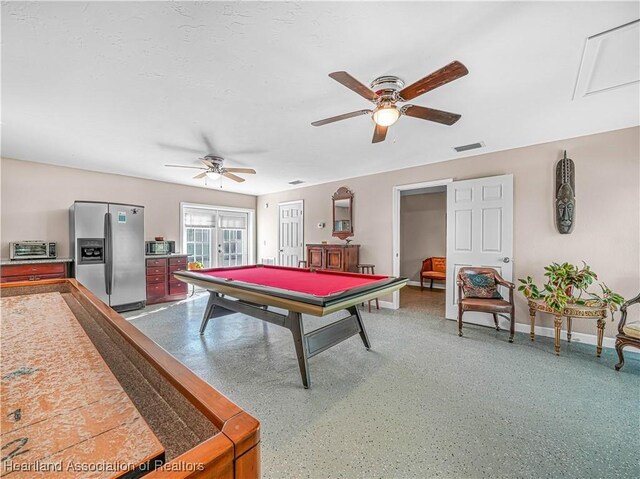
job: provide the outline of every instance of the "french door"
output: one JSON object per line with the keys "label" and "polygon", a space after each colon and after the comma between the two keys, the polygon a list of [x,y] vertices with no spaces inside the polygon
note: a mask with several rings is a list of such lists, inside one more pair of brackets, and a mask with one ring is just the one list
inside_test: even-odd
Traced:
{"label": "french door", "polygon": [[237,266],[247,264],[247,214],[220,211],[218,216],[217,255],[217,266]]}
{"label": "french door", "polygon": [[246,265],[252,259],[250,253],[253,247],[250,237],[251,216],[249,212],[219,209],[203,206],[182,206],[182,217],[183,243],[189,262],[200,262],[207,268]]}
{"label": "french door", "polygon": [[[447,185],[447,263],[446,318],[457,319],[457,289],[456,280],[459,269],[466,266],[489,267],[496,269],[501,276],[508,281],[512,281],[513,249],[513,174],[452,182]],[[491,315],[469,312],[464,315],[465,321],[483,325],[494,326]],[[503,296],[509,293],[501,288]]]}

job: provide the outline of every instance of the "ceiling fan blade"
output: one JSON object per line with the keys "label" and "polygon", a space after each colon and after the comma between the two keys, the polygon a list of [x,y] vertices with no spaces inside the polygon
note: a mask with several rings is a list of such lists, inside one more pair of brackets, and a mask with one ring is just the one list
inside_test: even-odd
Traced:
{"label": "ceiling fan blade", "polygon": [[202,149],[200,149],[185,147],[178,145],[174,145],[163,143],[157,143],[157,145],[161,148],[165,149],[169,149],[183,152],[199,154],[202,154]]}
{"label": "ceiling fan blade", "polygon": [[205,168],[193,166],[179,165],[166,164],[163,166],[168,167],[186,168],[197,169],[201,169],[199,170],[205,169]]}
{"label": "ceiling fan blade", "polygon": [[404,101],[408,101],[427,92],[468,74],[467,68],[461,63],[457,61],[454,61],[444,67],[419,80],[399,91],[398,94]]}
{"label": "ceiling fan blade", "polygon": [[248,174],[256,174],[256,170],[249,168],[224,168],[224,171],[227,172],[241,173]]}
{"label": "ceiling fan blade", "polygon": [[252,154],[262,154],[267,152],[267,149],[249,148],[248,149],[238,150],[232,150],[234,151],[228,153],[228,155],[233,157],[241,155]]}
{"label": "ceiling fan blade", "polygon": [[339,71],[328,74],[330,77],[363,97],[368,100],[374,102],[378,99],[378,95],[373,91],[345,71]]}
{"label": "ceiling fan blade", "polygon": [[215,168],[215,164],[209,160],[202,158],[200,158],[203,164],[209,168]]}
{"label": "ceiling fan blade", "polygon": [[215,150],[210,139],[207,135],[206,133],[202,132],[201,135],[203,141],[207,148],[207,153],[209,154],[213,154]]}
{"label": "ceiling fan blade", "polygon": [[203,172],[193,177],[193,179],[200,179],[206,177],[207,172],[205,172],[207,171]]}
{"label": "ceiling fan blade", "polygon": [[385,140],[388,128],[387,126],[383,126],[376,124],[375,126],[374,133],[372,141],[372,143],[376,143],[381,142]]}
{"label": "ceiling fan blade", "polygon": [[462,115],[449,112],[413,105],[405,105],[402,109],[402,113],[408,116],[425,120],[436,122],[447,125],[452,125],[458,121]]}
{"label": "ceiling fan blade", "polygon": [[338,121],[348,119],[354,117],[372,113],[372,110],[359,110],[356,111],[340,115],[313,122],[311,124],[314,126],[320,126]]}
{"label": "ceiling fan blade", "polygon": [[221,174],[224,176],[228,178],[237,182],[244,182],[245,180],[245,179],[235,175],[226,171],[225,171]]}

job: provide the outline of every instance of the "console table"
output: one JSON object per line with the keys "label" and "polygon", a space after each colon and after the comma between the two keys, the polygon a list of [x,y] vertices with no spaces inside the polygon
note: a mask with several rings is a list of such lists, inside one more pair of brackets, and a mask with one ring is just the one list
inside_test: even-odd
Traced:
{"label": "console table", "polygon": [[359,251],[360,245],[354,244],[306,244],[308,267],[312,269],[325,269],[335,271],[351,272],[358,273]]}
{"label": "console table", "polygon": [[551,314],[554,316],[555,334],[555,347],[556,355],[560,355],[560,335],[563,316],[567,318],[567,341],[571,342],[571,336],[572,318],[597,319],[597,340],[596,357],[601,356],[604,331],[607,314],[607,308],[603,307],[595,307],[572,304],[565,307],[560,314],[552,309],[541,299],[529,299],[528,303],[530,315],[531,326],[530,335],[531,341],[535,341],[535,319],[537,311]]}

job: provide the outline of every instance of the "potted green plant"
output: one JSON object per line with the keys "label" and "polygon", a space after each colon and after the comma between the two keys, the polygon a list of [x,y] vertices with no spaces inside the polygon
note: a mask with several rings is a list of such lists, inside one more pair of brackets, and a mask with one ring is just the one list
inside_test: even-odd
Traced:
{"label": "potted green plant", "polygon": [[[569,304],[575,304],[608,308],[613,314],[624,301],[623,297],[613,291],[604,283],[600,284],[601,294],[589,292],[589,288],[598,278],[596,273],[583,261],[582,268],[566,262],[561,264],[554,262],[544,268],[547,281],[542,288],[538,287],[531,276],[518,280],[521,284],[518,289],[529,299],[543,299],[546,305],[556,312],[560,312]],[[583,294],[589,295],[589,299],[583,299]]]}

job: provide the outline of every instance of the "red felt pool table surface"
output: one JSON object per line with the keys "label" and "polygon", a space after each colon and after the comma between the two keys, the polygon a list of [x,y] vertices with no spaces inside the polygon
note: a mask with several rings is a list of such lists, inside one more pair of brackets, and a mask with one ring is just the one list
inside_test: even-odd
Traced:
{"label": "red felt pool table surface", "polygon": [[217,268],[201,270],[197,270],[198,273],[232,281],[238,281],[263,286],[283,289],[289,291],[308,294],[321,297],[337,294],[355,288],[387,280],[387,276],[346,273],[322,270],[312,271],[308,269],[276,266],[261,266],[252,265],[233,268]]}

